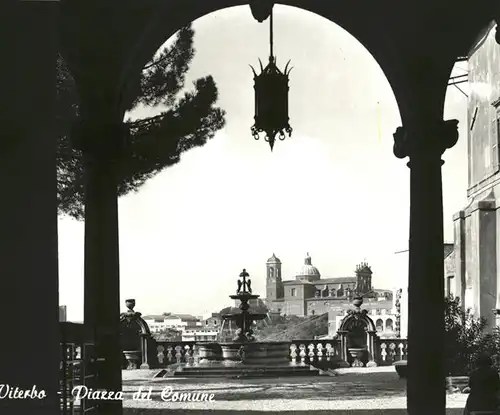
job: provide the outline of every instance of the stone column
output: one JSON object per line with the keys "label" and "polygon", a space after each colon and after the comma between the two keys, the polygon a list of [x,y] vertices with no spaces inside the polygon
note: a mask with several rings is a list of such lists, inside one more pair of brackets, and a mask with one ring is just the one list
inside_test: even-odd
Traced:
{"label": "stone column", "polygon": [[444,325],[444,295],[443,214],[441,167],[443,163],[441,157],[445,150],[452,147],[458,141],[458,121],[454,120],[444,122],[421,119],[409,128],[399,127],[394,135],[394,153],[399,158],[409,157],[410,177],[410,227],[409,250],[409,313],[408,348],[410,354],[408,360],[407,405],[409,415],[434,414],[445,414],[446,400],[445,392]]}
{"label": "stone column", "polygon": [[0,53],[3,59],[0,74],[0,175],[2,179],[0,213],[0,278],[2,286],[1,306],[4,314],[0,347],[0,383],[28,390],[45,391],[45,397],[40,399],[0,399],[0,414],[59,414],[59,367],[60,361],[59,328],[57,205],[55,110],[56,76],[56,22],[59,3],[10,1],[0,3]]}
{"label": "stone column", "polygon": [[[99,381],[100,387],[109,391],[120,391],[122,387],[122,356],[120,340],[120,307],[118,213],[116,168],[125,135],[124,124],[96,112],[85,113],[75,131],[75,144],[84,152],[86,173],[85,182],[85,251],[84,274],[84,322],[96,329],[96,344],[98,355],[106,360],[99,366]],[[104,414],[122,414],[122,401],[100,401],[100,409]]]}

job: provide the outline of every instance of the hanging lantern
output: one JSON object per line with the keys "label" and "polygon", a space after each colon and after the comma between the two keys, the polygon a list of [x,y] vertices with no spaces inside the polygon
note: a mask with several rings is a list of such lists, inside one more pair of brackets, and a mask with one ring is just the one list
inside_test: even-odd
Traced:
{"label": "hanging lantern", "polygon": [[289,74],[292,68],[288,68],[290,61],[286,64],[283,72],[277,67],[275,58],[273,54],[273,17],[271,9],[270,18],[270,53],[268,65],[264,68],[259,58],[261,74],[257,74],[254,68],[251,66],[254,76],[255,104],[255,123],[251,129],[254,139],[259,140],[261,133],[265,133],[264,138],[270,145],[272,152],[277,135],[280,140],[284,140],[286,132],[291,137],[292,129],[289,124],[288,108]]}

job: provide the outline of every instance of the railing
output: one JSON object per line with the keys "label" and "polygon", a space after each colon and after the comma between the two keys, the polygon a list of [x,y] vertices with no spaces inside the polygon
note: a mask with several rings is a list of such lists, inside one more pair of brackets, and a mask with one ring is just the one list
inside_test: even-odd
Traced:
{"label": "railing", "polygon": [[407,360],[408,350],[407,339],[380,339],[375,343],[376,353],[376,361],[379,366],[387,366],[391,365],[395,362],[402,360]]}
{"label": "railing", "polygon": [[290,351],[290,359],[292,363],[308,364],[313,365],[322,362],[327,362],[340,357],[339,342],[335,340],[296,340],[291,342]]}
{"label": "railing", "polygon": [[60,329],[61,335],[60,396],[61,414],[65,415],[88,414],[98,414],[98,402],[85,398],[81,400],[76,400],[73,395],[73,388],[80,386],[84,386],[88,388],[96,388],[96,364],[97,360],[95,355],[94,340],[94,332],[82,324],[64,322],[60,322]]}
{"label": "railing", "polygon": [[[338,342],[334,340],[296,340],[291,342],[289,355],[290,361],[295,363],[312,364],[323,361],[328,361],[332,360],[339,355],[339,351]],[[157,366],[164,367],[173,364],[187,363],[191,364],[197,361],[198,359],[196,342],[185,342],[179,341],[177,342],[157,342]]]}
{"label": "railing", "polygon": [[196,342],[192,341],[188,342],[179,341],[181,342],[157,342],[157,358],[158,366],[161,367],[167,366],[171,364],[186,363],[192,363],[197,359]]}

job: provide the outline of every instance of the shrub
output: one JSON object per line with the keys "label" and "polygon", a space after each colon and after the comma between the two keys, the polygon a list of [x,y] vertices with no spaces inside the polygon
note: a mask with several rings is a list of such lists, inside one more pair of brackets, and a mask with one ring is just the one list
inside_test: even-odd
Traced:
{"label": "shrub", "polygon": [[470,309],[463,309],[459,298],[449,297],[445,299],[445,343],[446,371],[448,375],[455,376],[459,376],[468,375],[475,367],[475,363],[478,356],[483,353],[487,353],[491,356],[499,354],[500,350],[500,328],[496,327],[491,335],[484,333],[487,321],[485,318],[479,318],[475,317]]}

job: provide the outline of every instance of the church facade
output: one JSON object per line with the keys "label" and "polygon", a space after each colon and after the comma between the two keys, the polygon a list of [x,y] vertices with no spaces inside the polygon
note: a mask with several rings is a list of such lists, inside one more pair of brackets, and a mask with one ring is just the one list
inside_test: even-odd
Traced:
{"label": "church facade", "polygon": [[500,46],[495,40],[494,25],[490,25],[468,56],[468,81],[471,89],[468,98],[468,179],[467,202],[463,209],[454,215],[454,243],[453,252],[445,262],[445,286],[447,294],[460,297],[465,308],[472,308],[476,315],[487,319],[489,329],[500,323],[496,316],[500,307],[500,209]]}
{"label": "church facade", "polygon": [[380,302],[381,307],[383,301],[387,302],[383,308],[392,308],[393,300],[393,294],[391,290],[378,290],[372,288],[372,271],[367,263],[361,263],[356,267],[355,276],[332,278],[322,278],[321,273],[312,263],[311,257],[307,254],[299,271],[292,280],[283,280],[281,260],[273,254],[266,262],[266,305],[273,312],[277,312],[288,315],[305,316],[317,315],[329,312],[333,309],[343,310],[351,307],[350,301],[357,295],[362,295],[366,302],[375,301]]}

